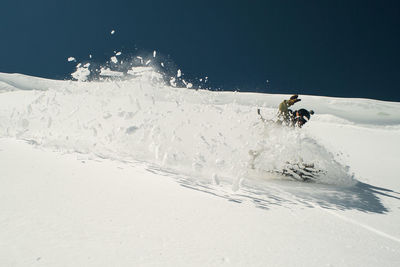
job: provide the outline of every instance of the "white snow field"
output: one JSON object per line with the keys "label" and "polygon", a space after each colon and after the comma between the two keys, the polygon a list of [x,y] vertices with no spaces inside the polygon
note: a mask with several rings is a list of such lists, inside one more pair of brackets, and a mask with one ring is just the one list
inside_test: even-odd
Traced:
{"label": "white snow field", "polygon": [[[266,118],[273,119],[279,104],[287,95],[207,91],[172,87],[164,83],[157,72],[142,69],[130,78],[88,82],[50,80],[18,74],[0,73],[0,266],[400,266],[400,103],[361,99],[303,96],[294,108],[314,109],[315,114],[303,128],[290,128],[262,122],[257,113],[258,107]],[[300,182],[278,174],[289,162],[312,163],[322,171],[316,182]],[[250,151],[257,151],[258,158],[252,158]]]}

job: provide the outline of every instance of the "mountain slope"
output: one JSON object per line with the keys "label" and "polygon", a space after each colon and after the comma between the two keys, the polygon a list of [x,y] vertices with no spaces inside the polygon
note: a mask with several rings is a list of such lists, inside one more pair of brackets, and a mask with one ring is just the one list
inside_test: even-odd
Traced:
{"label": "mountain slope", "polygon": [[[136,265],[219,266],[225,264],[232,266],[294,266],[393,266],[400,260],[400,231],[396,224],[400,219],[400,183],[397,178],[399,169],[400,104],[364,99],[346,99],[306,96],[296,106],[315,110],[316,114],[303,129],[284,129],[263,124],[255,111],[260,106],[265,117],[273,118],[276,106],[287,96],[277,95],[225,92],[213,92],[169,87],[160,82],[157,75],[148,75],[125,81],[89,82],[54,81],[19,75],[0,74],[0,81],[9,86],[0,95],[0,155],[1,160],[0,219],[0,262],[10,266],[43,265],[127,266]],[[288,158],[311,161],[328,171],[317,183],[301,183],[270,174],[269,170],[282,166]],[[259,150],[261,155],[253,170],[249,165],[249,150]]]}

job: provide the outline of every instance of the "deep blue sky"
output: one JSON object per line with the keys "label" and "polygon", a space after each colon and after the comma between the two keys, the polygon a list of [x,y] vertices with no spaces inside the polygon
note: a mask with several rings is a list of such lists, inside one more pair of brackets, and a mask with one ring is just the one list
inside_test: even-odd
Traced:
{"label": "deep blue sky", "polygon": [[[116,49],[126,54],[157,51],[173,60],[176,65],[181,68],[187,78],[208,77],[211,87],[232,90],[306,94],[373,98],[400,102],[400,1],[387,0],[379,1],[364,0],[360,1],[325,0],[293,1],[277,0],[209,1],[115,0],[111,1],[59,0],[2,0],[0,22],[0,72],[15,72],[51,78],[68,78],[75,65],[66,61],[67,57],[74,56],[80,61],[87,60],[90,53],[98,63],[105,62]],[[117,30],[114,35],[109,34],[112,29]]]}

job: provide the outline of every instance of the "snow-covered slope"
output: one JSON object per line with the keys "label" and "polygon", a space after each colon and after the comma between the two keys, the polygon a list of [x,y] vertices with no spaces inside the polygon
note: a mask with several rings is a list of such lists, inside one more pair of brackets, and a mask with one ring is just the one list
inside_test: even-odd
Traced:
{"label": "snow-covered slope", "polygon": [[[395,266],[400,260],[400,183],[398,178],[400,153],[400,104],[373,100],[304,96],[296,106],[314,110],[316,114],[303,129],[283,128],[261,122],[256,109],[261,108],[263,116],[273,119],[278,105],[287,95],[205,91],[166,86],[155,71],[131,79],[96,82],[56,81],[16,74],[0,74],[0,138],[1,169],[0,209],[5,211],[0,217],[0,262],[18,266],[35,265],[105,265],[176,265],[291,266],[295,264],[302,266]],[[272,172],[283,168],[288,161],[313,163],[318,168],[324,170],[317,183],[299,183]],[[250,151],[257,151],[258,157],[253,161]]]}

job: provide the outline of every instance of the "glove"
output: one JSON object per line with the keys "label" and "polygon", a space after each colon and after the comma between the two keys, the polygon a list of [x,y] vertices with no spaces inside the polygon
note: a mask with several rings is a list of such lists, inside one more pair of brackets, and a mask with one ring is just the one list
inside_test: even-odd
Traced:
{"label": "glove", "polygon": [[290,106],[293,105],[298,102],[302,100],[300,99],[292,99],[288,100],[288,102]]}
{"label": "glove", "polygon": [[296,93],[294,96],[293,94],[290,98],[290,100],[293,100],[298,98],[298,96]]}

